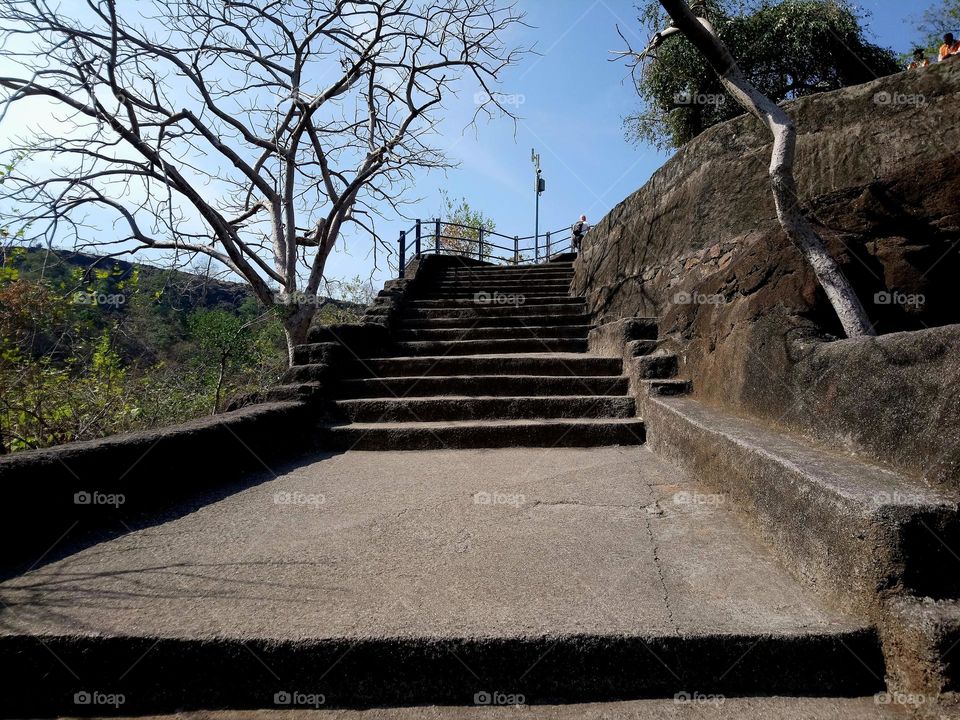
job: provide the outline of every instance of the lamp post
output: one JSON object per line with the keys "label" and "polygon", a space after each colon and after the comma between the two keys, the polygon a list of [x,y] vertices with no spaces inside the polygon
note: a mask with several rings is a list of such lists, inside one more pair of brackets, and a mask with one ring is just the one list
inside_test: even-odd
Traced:
{"label": "lamp post", "polygon": [[535,262],[539,262],[539,199],[540,195],[545,189],[545,180],[541,177],[540,156],[534,149],[531,149],[531,160],[534,164],[535,168]]}

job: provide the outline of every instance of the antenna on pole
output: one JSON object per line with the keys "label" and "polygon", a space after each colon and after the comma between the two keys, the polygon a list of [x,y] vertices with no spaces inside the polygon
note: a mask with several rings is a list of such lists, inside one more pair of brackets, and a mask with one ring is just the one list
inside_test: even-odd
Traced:
{"label": "antenna on pole", "polygon": [[531,152],[531,160],[535,168],[535,262],[539,262],[539,198],[541,194],[545,189],[545,181],[541,176],[540,156],[532,147]]}

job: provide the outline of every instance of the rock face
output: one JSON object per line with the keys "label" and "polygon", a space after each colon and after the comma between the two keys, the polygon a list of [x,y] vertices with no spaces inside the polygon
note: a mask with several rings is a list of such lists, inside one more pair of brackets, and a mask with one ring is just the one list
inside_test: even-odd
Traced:
{"label": "rock face", "polygon": [[904,73],[864,85],[799,100],[787,105],[799,128],[797,175],[802,202],[863,301],[881,337],[875,340],[838,340],[840,325],[805,262],[779,228],[766,173],[770,151],[770,136],[758,120],[745,116],[713,128],[682,149],[640,189],[611,211],[586,238],[573,285],[600,323],[633,316],[658,316],[662,334],[682,357],[681,372],[693,379],[695,396],[707,403],[752,416],[933,480],[960,487],[960,327],[960,308],[954,289],[960,266],[960,128],[955,111],[960,95],[960,63],[945,63],[925,70]]}

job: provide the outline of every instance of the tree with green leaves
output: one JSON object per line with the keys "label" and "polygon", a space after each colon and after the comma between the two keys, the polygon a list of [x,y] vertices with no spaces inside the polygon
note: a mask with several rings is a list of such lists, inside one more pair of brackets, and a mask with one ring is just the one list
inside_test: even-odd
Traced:
{"label": "tree with green leaves", "polygon": [[442,215],[446,221],[441,228],[441,247],[446,251],[466,256],[477,257],[479,253],[480,229],[486,233],[493,232],[496,226],[494,220],[485,216],[482,212],[471,207],[466,198],[462,198],[458,201],[454,201],[446,191],[441,191],[443,203]]}
{"label": "tree with green leaves", "polygon": [[[778,104],[752,83],[740,66],[709,17],[698,16],[684,0],[658,0],[670,23],[654,33],[646,48],[638,54],[629,48],[621,54],[632,59],[634,69],[652,57],[656,66],[665,61],[656,53],[666,46],[684,40],[701,55],[723,88],[741,107],[766,125],[773,139],[768,173],[779,222],[786,237],[798,248],[816,276],[848,337],[875,336],[875,331],[856,293],[827,249],[826,244],[806,217],[798,194],[794,171],[797,131],[793,118]],[[704,10],[704,4],[698,3],[696,7]]]}
{"label": "tree with green leaves", "polygon": [[[691,4],[695,12],[711,22],[722,42],[728,47],[748,81],[775,103],[865,82],[902,70],[895,53],[870,43],[865,36],[861,15],[845,0],[709,0]],[[661,147],[680,147],[712,126],[742,114],[743,109],[729,93],[703,55],[683,36],[654,50],[657,62],[634,66],[633,78],[645,108],[625,121],[628,134],[638,141],[650,142]],[[652,35],[670,22],[659,2],[650,0],[639,6],[641,25]]]}
{"label": "tree with green leaves", "polygon": [[189,327],[198,349],[197,361],[214,390],[211,414],[216,414],[220,407],[224,384],[228,374],[232,370],[252,361],[250,322],[246,322],[235,315],[222,310],[198,310],[191,314],[188,320]]}

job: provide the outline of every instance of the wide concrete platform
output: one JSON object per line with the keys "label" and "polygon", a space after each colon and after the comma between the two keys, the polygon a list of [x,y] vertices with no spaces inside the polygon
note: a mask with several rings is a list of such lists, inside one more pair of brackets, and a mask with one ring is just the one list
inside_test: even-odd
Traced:
{"label": "wide concrete platform", "polygon": [[[688,698],[549,706],[417,707],[361,710],[282,710],[191,712],[176,715],[177,720],[532,720],[684,720],[689,718],[725,720],[906,720],[909,716],[903,708],[884,702],[887,697],[851,698],[792,698],[774,697],[752,698],[696,697]],[[151,716],[139,720],[169,720],[173,716]]]}
{"label": "wide concrete platform", "polygon": [[476,692],[522,693],[532,704],[672,696],[677,693],[868,695],[881,690],[884,670],[875,630],[834,611],[793,580],[739,520],[723,495],[708,495],[644,448],[522,449],[417,452],[353,452],[315,459],[181,515],[85,549],[0,584],[0,652],[8,669],[4,713],[69,713],[75,692],[125,693],[127,711],[150,712],[187,708],[270,707],[277,692],[323,693],[326,706],[472,704]]}

